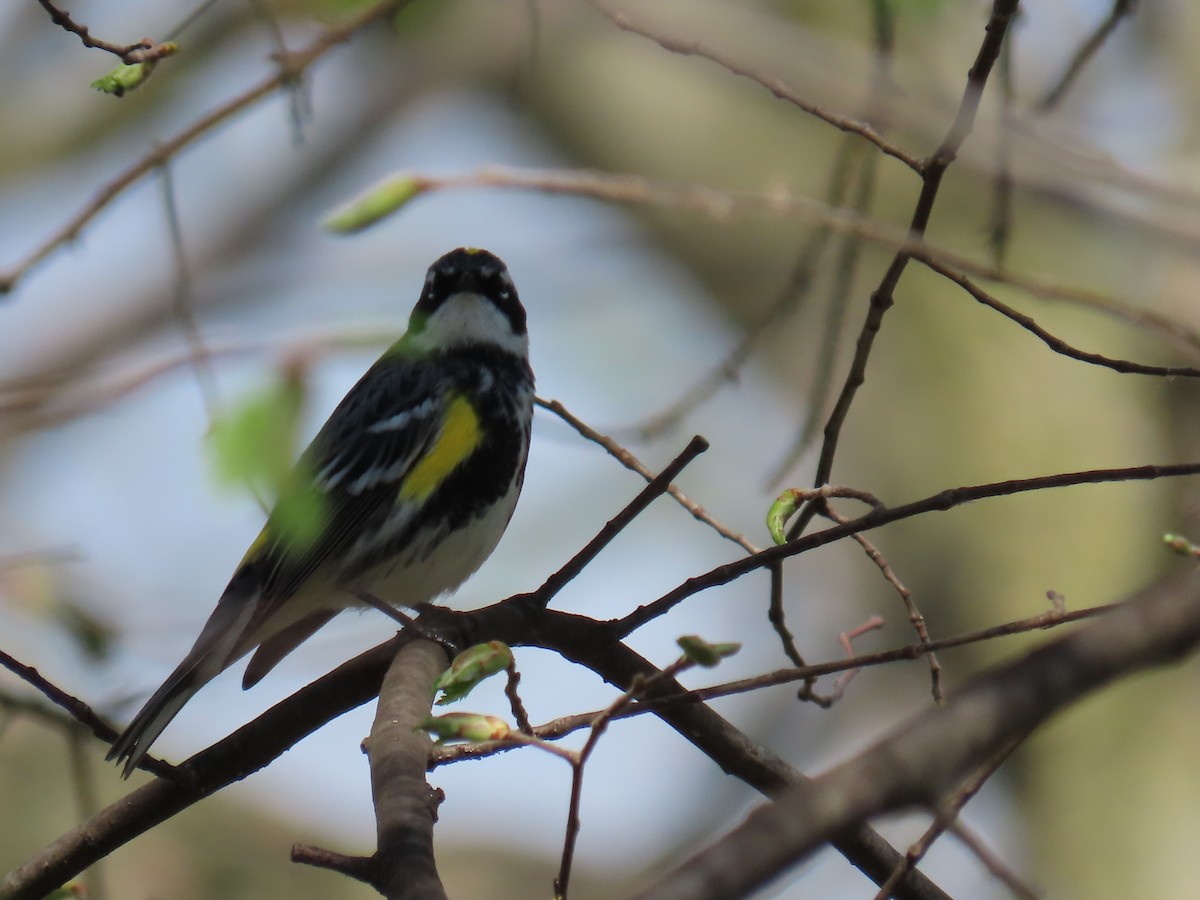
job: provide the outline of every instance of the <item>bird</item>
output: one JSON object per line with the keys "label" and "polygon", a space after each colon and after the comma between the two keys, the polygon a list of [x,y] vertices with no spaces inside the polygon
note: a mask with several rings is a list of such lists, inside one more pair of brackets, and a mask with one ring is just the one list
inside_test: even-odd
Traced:
{"label": "bird", "polygon": [[522,487],[530,443],[534,393],[525,310],[505,264],[486,249],[458,248],[441,257],[430,266],[404,335],[389,347],[344,397],[299,458],[290,477],[291,489],[314,491],[323,510],[315,536],[289,528],[279,500],[242,559],[190,651],[114,741],[106,759],[123,765],[122,777],[129,778],[166,726],[205,684],[253,650],[243,678],[243,690],[254,685],[283,658],[342,610],[362,605],[366,593],[394,606],[417,608],[459,587],[492,553],[509,523]]}

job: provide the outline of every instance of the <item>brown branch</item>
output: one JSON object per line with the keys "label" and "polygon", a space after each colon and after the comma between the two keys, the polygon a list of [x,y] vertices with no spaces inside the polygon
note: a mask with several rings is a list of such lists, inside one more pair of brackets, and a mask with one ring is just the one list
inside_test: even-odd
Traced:
{"label": "brown branch", "polygon": [[175,49],[147,38],[128,45],[119,45],[91,36],[88,28],[74,21],[67,12],[58,8],[49,0],[37,0],[46,11],[54,24],[68,32],[77,35],[85,47],[102,50],[118,56],[126,66],[156,60],[173,54]]}
{"label": "brown branch", "polygon": [[754,811],[743,824],[639,895],[664,900],[742,897],[783,871],[800,863],[829,839],[880,814],[921,806],[934,807],[953,789],[1008,744],[1019,741],[1078,700],[1117,679],[1177,661],[1195,652],[1200,642],[1200,574],[1191,568],[1182,576],[1148,590],[1097,621],[1042,646],[1022,658],[980,675],[943,705],[919,714],[866,750],[816,779],[791,786],[777,801]]}
{"label": "brown branch", "polygon": [[[104,743],[110,743],[118,736],[118,731],[91,708],[88,704],[58,687],[40,674],[36,668],[24,664],[0,649],[0,666],[12,672],[39,692],[54,704],[63,710],[75,721]],[[174,770],[173,766],[148,754],[144,759],[145,769],[159,775],[170,775]]]}
{"label": "brown branch", "polygon": [[678,456],[646,485],[644,489],[596,534],[591,541],[570,560],[554,573],[534,592],[526,596],[544,606],[568,584],[626,527],[657,498],[667,492],[671,482],[683,469],[699,455],[708,449],[708,442],[700,436],[695,436]]}
{"label": "brown branch", "polygon": [[693,56],[711,61],[732,74],[745,78],[764,88],[776,97],[844,132],[855,135],[871,143],[883,153],[898,160],[915,171],[922,171],[923,162],[884,138],[868,123],[831,112],[798,94],[780,79],[750,68],[734,59],[696,42],[688,42],[654,30],[630,18],[627,13],[612,10],[598,0],[586,0],[589,4],[609,19],[620,29],[647,38],[669,52],[687,56]]}
{"label": "brown branch", "polygon": [[1162,466],[1145,466],[1064,473],[950,489],[901,506],[876,508],[857,518],[767,549],[748,557],[723,565],[691,578],[658,599],[641,607],[613,624],[622,636],[664,614],[683,600],[703,590],[725,584],[752,571],[855,534],[928,512],[946,511],[972,501],[1058,487],[1200,475],[1200,463]]}
{"label": "brown branch", "polygon": [[1139,308],[1139,302],[1069,285],[1055,283],[984,264],[897,227],[815,199],[796,195],[785,190],[753,191],[720,190],[711,186],[670,182],[633,175],[590,171],[531,170],[487,165],[469,174],[448,176],[402,171],[390,177],[412,183],[415,194],[454,189],[475,188],[530,190],[555,195],[585,196],[609,202],[660,206],[704,215],[718,221],[727,221],[735,213],[763,212],[799,216],[823,223],[837,233],[859,237],[909,256],[929,255],[971,276],[1016,288],[1038,298],[1084,307],[1154,333],[1192,354],[1200,357],[1200,332],[1181,320]]}
{"label": "brown branch", "polygon": [[[717,699],[798,681],[814,681],[823,676],[847,671],[918,659],[929,654],[993,640],[997,638],[1050,629],[1103,615],[1116,607],[1099,606],[1070,611],[1062,609],[929,642],[903,645],[883,651],[815,664],[783,669],[744,679],[684,691],[678,695],[661,697],[651,701],[644,700],[614,714],[614,719],[657,713],[665,709]],[[502,740],[486,742],[438,746],[431,754],[430,764],[432,768],[466,759],[479,759],[516,749],[525,744]],[[531,735],[542,741],[554,740],[588,727],[602,711],[595,711],[563,716],[532,728]]]}
{"label": "brown branch", "polygon": [[[922,179],[922,187],[911,218],[909,232],[911,237],[919,239],[925,234],[944,174],[973,128],[981,97],[1012,18],[1016,12],[1019,0],[994,0],[984,37],[972,67],[954,120],[939,147],[919,167]],[[829,483],[841,432],[859,388],[865,381],[867,364],[877,335],[887,312],[894,303],[895,290],[911,256],[908,252],[902,250],[896,254],[878,286],[871,295],[869,310],[859,335],[853,360],[841,392],[824,428],[824,440],[814,480],[817,487]],[[814,504],[804,511],[789,534],[793,538],[801,533],[817,508]]]}
{"label": "brown branch", "polygon": [[362,28],[388,18],[415,0],[384,0],[365,9],[343,24],[326,30],[306,47],[281,60],[279,70],[202,116],[173,136],[156,143],[153,149],[101,187],[91,199],[65,223],[10,269],[0,272],[0,294],[10,292],[36,266],[61,247],[75,240],[95,216],[140,179],[172,159],[178,152],[226,120],[296,79],[334,47],[346,41]]}
{"label": "brown branch", "polygon": [[[568,411],[562,403],[556,400],[547,401],[538,397],[536,404],[559,417],[584,438],[599,445],[624,466],[651,482],[655,474],[643,464],[634,454],[611,437],[599,432]],[[708,525],[723,537],[741,547],[749,553],[754,553],[760,549],[741,534],[734,532],[711,516],[703,506],[691,499],[673,484],[668,486],[666,493],[674,499],[696,519]]]}
{"label": "brown branch", "polygon": [[1055,352],[1081,362],[1103,367],[1125,374],[1139,374],[1163,377],[1200,377],[1200,370],[1190,367],[1174,367],[1147,365],[1079,349],[1055,336],[1037,324],[1034,319],[1013,309],[979,287],[965,275],[918,251],[912,254],[913,258],[959,286],[980,303],[994,310],[1036,336]]}
{"label": "brown branch", "polygon": [[373,884],[388,900],[443,900],[446,896],[438,874],[433,849],[433,831],[439,798],[426,782],[426,768],[432,741],[418,726],[429,716],[434,682],[450,663],[446,649],[430,640],[420,639],[405,643],[390,666],[381,689],[373,727],[364,745],[370,762],[372,794],[377,824],[377,849],[373,858]]}

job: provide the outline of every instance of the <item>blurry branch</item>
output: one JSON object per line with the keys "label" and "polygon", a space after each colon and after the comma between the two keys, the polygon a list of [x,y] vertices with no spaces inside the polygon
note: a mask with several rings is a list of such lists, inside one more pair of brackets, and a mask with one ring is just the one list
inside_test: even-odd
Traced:
{"label": "blurry branch", "polygon": [[1038,648],[1022,658],[985,672],[951,697],[946,705],[922,712],[866,750],[812,781],[794,785],[773,803],[759,808],[723,839],[684,862],[641,896],[665,900],[742,896],[805,859],[832,836],[881,814],[919,807],[935,808],[973,773],[1007,747],[1022,740],[1065,708],[1114,680],[1183,659],[1200,645],[1200,577],[1193,571],[1147,590],[1104,617]]}
{"label": "blurry branch", "polygon": [[784,190],[754,191],[720,190],[709,186],[668,182],[639,176],[580,170],[537,170],[490,166],[465,174],[445,177],[412,172],[399,172],[387,180],[406,183],[408,200],[433,191],[469,188],[506,188],[589,197],[611,202],[652,205],[698,213],[719,221],[728,221],[732,215],[762,212],[805,217],[825,224],[837,233],[856,236],[895,250],[897,255],[918,259],[933,258],[968,275],[1012,287],[1040,299],[1066,303],[1099,312],[1155,334],[1200,359],[1200,333],[1177,319],[1141,309],[1136,301],[1004,271],[976,261],[893,225]]}
{"label": "blurry branch", "polygon": [[304,688],[230,735],[177,767],[171,777],[156,777],[58,838],[0,880],[0,897],[4,900],[36,900],[144,832],[208,796],[264,767],[300,740],[330,720],[376,696],[386,670],[405,637],[401,636],[360,655]]}
{"label": "blurry branch", "polygon": [[989,232],[989,244],[991,249],[993,266],[999,270],[1004,270],[1008,252],[1013,220],[1013,178],[1012,174],[1013,110],[1015,99],[1013,70],[1015,31],[1003,45],[999,62],[999,102],[995,165],[996,169],[993,179],[991,222]]}
{"label": "blurry branch", "polygon": [[[963,808],[1020,745],[1020,740],[1015,740],[999,750],[937,807],[933,822],[917,841],[906,851],[904,862],[878,891],[874,900],[887,900],[892,886],[903,874],[921,861],[932,847],[933,843],[954,826]],[[1027,899],[1030,892],[1018,882],[1020,890],[1016,891],[1017,896]]]}
{"label": "blurry branch", "polygon": [[59,9],[49,0],[38,0],[41,6],[48,12],[53,23],[68,32],[77,35],[85,47],[103,50],[117,56],[127,65],[132,65],[154,61],[173,54],[176,49],[169,44],[162,44],[147,38],[128,45],[119,45],[91,36],[88,28],[75,22],[67,12]]}
{"label": "blurry branch", "polygon": [[[938,148],[917,169],[921,176],[922,186],[909,224],[909,234],[918,239],[925,234],[943,176],[972,130],[984,89],[1018,5],[1018,0],[995,0],[976,59],[968,73],[967,82],[956,116]],[[895,291],[911,257],[909,253],[902,250],[896,254],[879,284],[871,295],[869,308],[857,340],[854,356],[840,394],[825,424],[824,438],[813,484],[818,487],[830,481],[841,432],[859,388],[865,381],[867,364],[885,315],[895,302]],[[812,515],[820,511],[820,504],[811,504],[797,520],[789,536],[794,538],[801,533]]]}
{"label": "blurry branch", "polygon": [[831,112],[799,95],[780,79],[747,66],[697,42],[688,42],[650,28],[631,19],[626,12],[613,10],[599,0],[587,0],[588,3],[612,21],[618,28],[647,38],[669,52],[706,59],[735,75],[746,78],[766,89],[776,97],[840,130],[857,136],[871,143],[883,153],[896,159],[919,173],[924,162],[887,140],[868,123]]}
{"label": "blurry branch", "polygon": [[656,600],[643,606],[612,624],[622,637],[665,613],[688,597],[706,589],[726,584],[750,572],[855,534],[877,528],[890,523],[935,511],[946,511],[976,500],[1070,486],[1200,475],[1200,463],[1158,466],[1154,465],[1071,472],[949,489],[896,507],[881,506],[845,523],[793,539],[740,560],[736,560],[688,579]]}
{"label": "blurry branch", "polygon": [[171,166],[168,161],[159,168],[160,184],[175,274],[173,296],[173,309],[185,339],[192,362],[192,367],[211,430],[218,417],[219,399],[215,374],[193,309],[194,297],[191,277],[184,242]]}
{"label": "blurry branch", "polygon": [[[618,720],[646,714],[658,714],[665,710],[759,690],[763,688],[813,680],[824,676],[919,659],[932,653],[992,641],[1002,637],[1047,630],[1106,614],[1117,607],[1107,605],[1074,610],[1056,609],[1042,614],[940,639],[898,646],[889,649],[801,667],[781,669],[744,679],[698,688],[687,689],[651,700],[643,699],[614,713],[612,718]],[[479,759],[527,746],[521,742],[503,739],[469,744],[442,745],[435,747],[430,758],[430,767],[450,764],[463,759]],[[555,740],[589,727],[602,710],[563,716],[532,728],[531,735],[541,740]]]}
{"label": "blurry branch", "polygon": [[[795,439],[767,480],[768,486],[780,482],[816,438],[818,421],[823,417],[833,391],[835,368],[863,244],[860,235],[843,235],[833,274],[834,285],[826,304],[826,321],[814,368],[813,382]],[[888,129],[887,99],[894,86],[892,75],[892,59],[894,48],[894,21],[888,0],[872,0],[871,5],[875,39],[875,63],[871,82],[865,102],[865,119],[874,123],[883,133]],[[852,144],[848,136],[834,165],[848,165],[856,161],[857,190],[850,206],[858,216],[866,218],[872,204],[877,184],[879,157],[864,145]]]}
{"label": "blurry branch", "polygon": [[1135,11],[1138,0],[1114,0],[1110,12],[1092,34],[1080,45],[1060,79],[1045,95],[1036,107],[1041,112],[1049,112],[1060,103],[1082,70],[1124,19]]}
{"label": "blurry branch", "polygon": [[57,249],[76,239],[91,220],[133,184],[170,160],[183,149],[218,125],[282,87],[291,85],[328,52],[354,35],[357,31],[392,16],[415,0],[386,0],[367,7],[343,24],[327,29],[306,47],[280,59],[277,71],[196,120],[175,135],[157,143],[153,149],[100,188],[94,196],[72,217],[24,258],[6,271],[0,269],[0,294],[12,291],[28,272]]}
{"label": "blurry branch", "polygon": [[912,257],[961,287],[980,303],[996,311],[1039,338],[1053,351],[1078,361],[1107,368],[1120,373],[1149,375],[1163,377],[1200,377],[1200,370],[1190,367],[1172,367],[1147,365],[1109,357],[1096,353],[1081,350],[1056,337],[1041,327],[1030,317],[1016,311],[981,289],[968,278],[930,257],[915,253]]}
{"label": "blurry branch", "polygon": [[[809,236],[801,248],[789,275],[774,301],[755,323],[748,327],[732,350],[715,366],[669,406],[635,427],[638,437],[644,441],[658,438],[678,426],[689,413],[713,396],[722,386],[734,380],[743,366],[756,350],[760,341],[798,308],[809,292],[818,267],[833,234],[833,225],[824,220]],[[842,151],[835,156],[825,200],[829,209],[840,209],[855,172],[855,163],[862,159],[862,165],[857,173],[861,183],[871,177],[865,170],[875,156],[864,157],[849,138],[843,143]],[[867,206],[856,201],[853,207],[854,213],[865,218]],[[822,342],[822,360],[827,352],[827,342]],[[836,318],[831,314],[827,338]],[[831,302],[831,312],[836,313],[835,304]]]}

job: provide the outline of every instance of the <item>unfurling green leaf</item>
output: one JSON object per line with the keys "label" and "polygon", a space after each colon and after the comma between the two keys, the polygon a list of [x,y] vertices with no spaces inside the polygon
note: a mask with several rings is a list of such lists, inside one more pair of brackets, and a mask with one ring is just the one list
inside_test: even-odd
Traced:
{"label": "unfurling green leaf", "polygon": [[156,46],[157,57],[138,63],[118,66],[91,83],[92,88],[119,97],[137,88],[150,76],[160,59],[172,55],[178,51],[178,44],[171,42],[165,42]]}
{"label": "unfurling green leaf", "polygon": [[766,520],[769,532],[775,544],[784,544],[787,540],[785,530],[786,523],[797,511],[804,501],[804,493],[797,489],[788,489],[779,495],[769,509]]}
{"label": "unfurling green leaf", "polygon": [[359,231],[397,211],[425,190],[425,181],[413,176],[401,174],[386,179],[343,206],[335,210],[326,217],[323,223],[325,228],[338,233],[351,233]]}
{"label": "unfurling green leaf", "polygon": [[508,646],[498,640],[472,646],[459,654],[452,663],[450,668],[439,677],[433,688],[443,691],[443,696],[437,701],[438,705],[445,705],[465,697],[476,685],[492,675],[508,668],[513,663],[513,655]]}
{"label": "unfurling green leaf", "polygon": [[710,643],[696,635],[686,635],[678,638],[677,643],[687,658],[693,662],[708,668],[715,667],[723,659],[737,653],[741,648],[742,644],[733,642],[719,643]]}

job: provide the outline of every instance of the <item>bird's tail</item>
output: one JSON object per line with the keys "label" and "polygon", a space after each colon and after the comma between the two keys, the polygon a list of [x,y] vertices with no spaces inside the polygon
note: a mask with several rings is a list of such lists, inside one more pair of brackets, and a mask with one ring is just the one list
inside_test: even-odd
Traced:
{"label": "bird's tail", "polygon": [[246,633],[258,599],[257,592],[251,597],[236,597],[227,591],[207,622],[191,651],[147,702],[113,744],[106,758],[123,764],[122,776],[126,778],[137,768],[152,744],[190,698],[218,674],[247,652]]}

